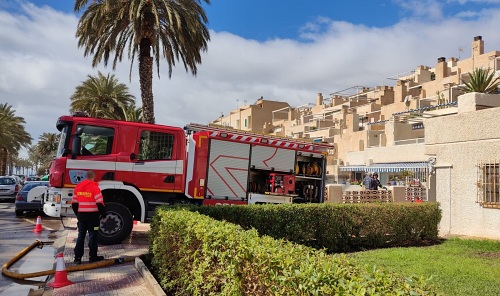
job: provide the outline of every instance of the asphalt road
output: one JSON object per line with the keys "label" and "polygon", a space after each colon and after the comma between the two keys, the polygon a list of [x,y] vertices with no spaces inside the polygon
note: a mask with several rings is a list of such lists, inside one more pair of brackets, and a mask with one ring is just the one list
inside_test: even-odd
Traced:
{"label": "asphalt road", "polygon": [[[22,250],[30,245],[37,239],[43,242],[53,242],[55,243],[45,245],[41,248],[35,248],[25,256],[15,263],[8,270],[19,273],[29,273],[52,269],[55,261],[55,255],[60,247],[58,243],[58,238],[65,234],[63,224],[60,219],[48,217],[40,213],[28,213],[23,217],[16,217],[14,213],[14,202],[1,201],[0,204],[0,261],[2,265],[7,262]],[[2,274],[0,278],[0,296],[9,296],[26,295],[30,294],[30,290],[36,290],[45,284],[46,276],[42,277],[20,280],[7,277]],[[44,231],[39,233],[33,232],[37,218],[40,214]]]}

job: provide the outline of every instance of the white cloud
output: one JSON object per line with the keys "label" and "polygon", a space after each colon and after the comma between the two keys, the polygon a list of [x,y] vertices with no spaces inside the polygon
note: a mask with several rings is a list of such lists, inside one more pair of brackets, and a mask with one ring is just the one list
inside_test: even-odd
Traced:
{"label": "white cloud", "polygon": [[423,20],[437,20],[442,19],[443,15],[443,2],[439,1],[431,0],[394,0],[398,5],[405,10],[414,18],[419,18]]}
{"label": "white cloud", "polygon": [[500,4],[500,0],[447,0],[447,3],[458,3],[462,5],[469,3],[480,4]]}
{"label": "white cloud", "polygon": [[[483,11],[473,20],[455,18],[430,22],[417,18],[405,19],[393,26],[384,28],[375,28],[334,21],[322,18],[317,23],[305,24],[302,33],[307,42],[278,39],[262,42],[246,39],[224,32],[212,32],[208,50],[198,68],[197,78],[186,72],[181,64],[174,69],[172,79],[168,79],[167,67],[164,63],[160,65],[161,79],[154,78],[155,115],[157,123],[179,126],[192,122],[205,123],[246,103],[253,103],[261,96],[267,99],[285,101],[295,106],[314,101],[317,93],[329,94],[355,85],[374,87],[381,84],[394,85],[387,77],[412,70],[419,65],[434,66],[438,57],[457,57],[459,46],[469,48],[474,36],[482,35],[486,43],[486,51],[500,50],[500,37],[497,32],[500,22],[500,10]],[[48,7],[24,6],[24,15],[12,14],[0,9],[0,103],[8,102],[15,108],[16,114],[25,118],[27,130],[35,140],[44,132],[56,132],[55,125],[58,116],[68,114],[69,98],[78,84],[90,74],[95,76],[99,69],[104,73],[110,72],[111,68],[92,69],[90,58],[84,58],[82,50],[78,49],[74,34],[78,19],[74,15],[61,13]],[[137,68],[133,69],[131,82],[129,82],[130,61],[122,61],[114,73],[121,82],[127,84],[140,103]],[[440,17],[439,9],[430,7],[436,17]],[[470,52],[464,51],[462,58],[470,57]]]}

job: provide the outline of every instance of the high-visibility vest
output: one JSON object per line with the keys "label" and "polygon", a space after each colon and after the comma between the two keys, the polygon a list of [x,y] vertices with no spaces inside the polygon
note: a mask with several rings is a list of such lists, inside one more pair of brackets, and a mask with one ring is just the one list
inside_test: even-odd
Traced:
{"label": "high-visibility vest", "polygon": [[99,210],[96,203],[103,203],[103,197],[101,193],[99,188],[95,182],[88,180],[84,180],[75,188],[72,200],[73,203],[78,203],[78,212],[98,212]]}

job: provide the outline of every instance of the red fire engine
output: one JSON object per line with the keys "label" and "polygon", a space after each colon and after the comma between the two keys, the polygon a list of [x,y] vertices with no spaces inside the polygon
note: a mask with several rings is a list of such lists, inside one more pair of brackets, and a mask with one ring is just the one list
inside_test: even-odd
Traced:
{"label": "red fire engine", "polygon": [[71,202],[74,187],[84,178],[87,170],[94,170],[106,203],[107,219],[101,226],[99,241],[104,244],[119,243],[131,233],[134,219],[145,222],[153,215],[155,207],[159,205],[189,202],[208,205],[309,202],[323,203],[323,193],[327,150],[333,149],[332,145],[315,143],[267,136],[229,129],[195,124],[191,124],[183,128],[152,124],[91,118],[84,116],[61,116],[56,125],[61,134],[57,154],[50,168],[50,186],[42,207],[47,215],[55,217],[72,215]]}

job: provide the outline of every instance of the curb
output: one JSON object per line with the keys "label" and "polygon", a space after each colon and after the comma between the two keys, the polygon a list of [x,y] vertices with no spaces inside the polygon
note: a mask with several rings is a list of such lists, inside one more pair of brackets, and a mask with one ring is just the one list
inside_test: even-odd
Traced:
{"label": "curb", "polygon": [[142,260],[138,257],[136,257],[135,260],[135,267],[139,273],[140,273],[144,280],[148,289],[153,295],[158,296],[166,296],[165,292],[163,290],[151,273]]}

